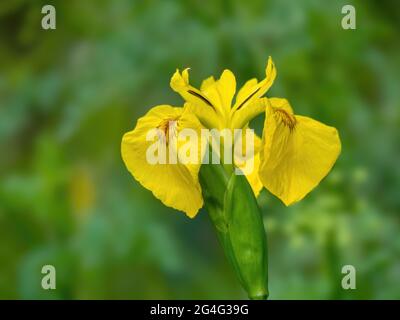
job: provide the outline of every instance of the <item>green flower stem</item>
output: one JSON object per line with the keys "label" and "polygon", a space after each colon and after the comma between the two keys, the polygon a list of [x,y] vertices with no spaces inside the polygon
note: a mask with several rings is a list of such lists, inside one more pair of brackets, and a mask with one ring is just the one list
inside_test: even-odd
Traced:
{"label": "green flower stem", "polygon": [[245,176],[235,174],[232,166],[224,166],[220,164],[206,164],[201,166],[200,175],[200,181],[206,208],[217,233],[219,241],[241,284],[248,294],[250,299],[266,299],[268,295],[267,252],[266,236],[261,213],[252,190]]}

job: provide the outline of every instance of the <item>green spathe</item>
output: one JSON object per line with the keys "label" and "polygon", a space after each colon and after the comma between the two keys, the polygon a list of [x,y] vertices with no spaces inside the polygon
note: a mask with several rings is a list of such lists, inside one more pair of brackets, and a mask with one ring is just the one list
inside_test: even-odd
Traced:
{"label": "green spathe", "polygon": [[246,291],[250,299],[266,299],[268,295],[267,260],[267,249],[265,231],[263,223],[262,216],[253,192],[244,175],[236,175],[231,168],[218,164],[209,164],[201,166],[200,173],[200,183],[202,187],[205,206],[216,230],[220,242],[227,257],[234,269],[243,287]]}

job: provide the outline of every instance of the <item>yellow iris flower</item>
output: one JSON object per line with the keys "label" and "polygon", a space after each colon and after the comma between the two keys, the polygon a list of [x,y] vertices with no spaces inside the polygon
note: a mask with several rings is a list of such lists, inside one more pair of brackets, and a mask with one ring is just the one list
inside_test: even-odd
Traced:
{"label": "yellow iris flower", "polygon": [[[236,129],[247,128],[250,120],[265,111],[266,115],[262,139],[255,136],[254,170],[250,173],[246,177],[255,195],[258,195],[263,186],[288,205],[300,200],[315,187],[330,171],[340,152],[341,146],[337,130],[312,119],[294,114],[288,102],[284,99],[263,97],[275,80],[276,70],[270,57],[266,67],[266,78],[259,82],[255,79],[248,80],[238,92],[234,103],[232,102],[236,91],[236,78],[230,70],[224,70],[218,80],[210,77],[203,81],[199,90],[190,85],[188,68],[182,71],[177,70],[171,78],[170,87],[182,96],[185,101],[184,107],[175,107],[164,105],[154,107],[143,117],[139,119],[134,129],[123,136],[121,148],[122,157],[128,169],[136,179],[166,205],[185,212],[190,217],[194,217],[203,205],[202,191],[198,179],[200,164],[184,164],[179,161],[175,164],[165,163],[149,164],[146,158],[146,153],[153,141],[147,141],[147,133],[153,129],[158,129],[165,133],[164,138],[158,137],[160,144],[175,145],[179,148],[179,141],[167,131],[172,130],[178,133],[185,128],[199,130],[203,128],[214,129]],[[199,152],[198,158],[203,157]]]}

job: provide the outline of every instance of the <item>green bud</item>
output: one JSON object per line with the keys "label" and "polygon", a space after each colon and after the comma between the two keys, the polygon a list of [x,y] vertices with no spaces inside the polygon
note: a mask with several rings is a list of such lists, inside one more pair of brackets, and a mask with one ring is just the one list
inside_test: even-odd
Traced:
{"label": "green bud", "polygon": [[219,164],[207,164],[201,166],[200,175],[200,183],[202,188],[205,205],[218,236],[218,238],[227,257],[234,269],[241,284],[248,294],[250,299],[266,299],[268,295],[267,279],[267,249],[265,231],[263,223],[262,216],[253,192],[244,175],[236,175],[234,172]]}

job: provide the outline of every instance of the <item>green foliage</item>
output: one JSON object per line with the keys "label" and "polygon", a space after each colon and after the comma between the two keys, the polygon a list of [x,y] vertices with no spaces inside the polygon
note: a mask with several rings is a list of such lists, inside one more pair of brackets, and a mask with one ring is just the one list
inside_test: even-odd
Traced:
{"label": "green foliage", "polygon": [[[395,1],[353,1],[357,11],[357,30],[343,30],[340,25],[344,1],[235,0],[203,1],[105,1],[40,1],[1,1],[0,11],[0,298],[245,298],[222,252],[204,211],[194,221],[164,206],[130,177],[120,158],[120,139],[151,106],[166,103],[179,106],[181,99],[168,88],[169,78],[176,68],[191,67],[193,82],[198,86],[199,80],[228,68],[238,75],[238,84],[251,77],[261,78],[268,55],[274,57],[279,78],[268,95],[288,98],[297,114],[307,115],[339,129],[343,145],[342,155],[329,177],[301,203],[287,208],[265,190],[259,198],[268,232],[270,298],[336,298],[347,299],[400,298],[400,196],[400,148],[400,93],[398,89],[400,64],[400,19]],[[54,3],[57,11],[57,30],[43,31],[40,26],[42,4]],[[52,263],[57,269],[57,290],[45,291],[40,288],[41,266]],[[357,271],[357,290],[344,291],[340,286],[341,269],[344,264],[353,264]],[[262,118],[254,123],[259,129]]]}

